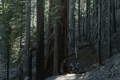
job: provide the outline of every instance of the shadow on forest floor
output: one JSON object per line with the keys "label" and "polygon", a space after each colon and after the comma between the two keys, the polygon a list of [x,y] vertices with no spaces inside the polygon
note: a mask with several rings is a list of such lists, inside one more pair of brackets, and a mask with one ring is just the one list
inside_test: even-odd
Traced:
{"label": "shadow on forest floor", "polygon": [[81,74],[70,74],[55,76],[51,77],[45,80],[120,80],[120,54],[116,54],[116,55],[109,59],[105,61],[103,66],[101,66],[96,69],[92,70],[92,71]]}

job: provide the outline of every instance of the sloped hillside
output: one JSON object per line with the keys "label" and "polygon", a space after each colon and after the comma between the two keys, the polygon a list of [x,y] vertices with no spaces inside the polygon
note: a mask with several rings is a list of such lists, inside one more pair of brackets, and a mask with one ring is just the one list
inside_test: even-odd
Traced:
{"label": "sloped hillside", "polygon": [[103,66],[101,66],[96,69],[95,69],[92,71],[86,73],[80,74],[68,74],[64,75],[56,76],[46,79],[47,80],[120,80],[120,54],[118,54],[112,57],[112,58],[105,61]]}

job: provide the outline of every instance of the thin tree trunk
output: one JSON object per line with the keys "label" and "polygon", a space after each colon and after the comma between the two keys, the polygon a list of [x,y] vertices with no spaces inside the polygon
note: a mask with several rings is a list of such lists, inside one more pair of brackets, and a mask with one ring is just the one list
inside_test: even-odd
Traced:
{"label": "thin tree trunk", "polygon": [[26,19],[26,51],[27,63],[26,68],[27,70],[27,74],[28,80],[32,80],[32,57],[30,51],[30,40],[31,34],[30,33],[31,29],[30,31],[31,23],[31,0],[27,0],[26,2],[27,4],[26,8],[27,6],[26,11],[27,12]]}
{"label": "thin tree trunk", "polygon": [[90,39],[90,1],[92,0],[87,0],[86,3],[86,35],[87,33],[86,40],[89,41]]}
{"label": "thin tree trunk", "polygon": [[81,24],[80,20],[81,16],[80,9],[81,0],[78,0],[78,40],[80,40],[80,22]]}
{"label": "thin tree trunk", "polygon": [[102,0],[98,0],[98,52],[99,60],[99,64],[103,63],[100,61],[102,61],[101,58],[102,57],[101,54],[101,11],[102,3],[101,5]]}

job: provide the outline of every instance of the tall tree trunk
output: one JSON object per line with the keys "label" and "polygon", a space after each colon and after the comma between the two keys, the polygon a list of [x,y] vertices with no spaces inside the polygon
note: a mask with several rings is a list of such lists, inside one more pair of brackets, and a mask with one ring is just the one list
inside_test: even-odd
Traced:
{"label": "tall tree trunk", "polygon": [[101,10],[102,6],[101,1],[103,0],[99,0],[97,1],[98,3],[98,52],[99,60],[99,64],[103,63],[101,61],[101,56],[102,58],[101,53]]}
{"label": "tall tree trunk", "polygon": [[36,80],[44,80],[44,0],[37,0],[37,45],[38,43],[37,47],[36,62]]}
{"label": "tall tree trunk", "polygon": [[54,73],[60,73],[60,68],[61,64],[66,56],[67,56],[68,52],[67,41],[67,34],[68,20],[68,14],[67,16],[68,10],[68,1],[66,0],[55,0],[56,7],[58,7],[57,16],[58,17],[57,20],[55,18],[55,24],[54,33],[56,34],[53,34],[57,36],[55,36],[54,51]]}
{"label": "tall tree trunk", "polygon": [[110,40],[111,36],[111,29],[110,25],[111,27],[110,22],[110,13],[111,15],[110,10],[110,1],[108,1],[102,0],[98,2],[98,7],[99,5],[98,9],[99,13],[98,11],[98,36],[99,50],[98,48],[99,52],[98,50],[99,56],[99,62],[102,63],[101,61],[102,61],[108,58],[111,52],[110,50],[111,46],[111,38]]}
{"label": "tall tree trunk", "polygon": [[[53,62],[53,74],[56,75],[59,73],[58,70],[58,64],[59,58],[58,60],[59,56],[58,58],[59,54],[59,46],[58,42],[59,44],[58,38],[59,40],[59,33],[60,35],[59,30],[60,26],[57,24],[59,20],[60,19],[56,19],[54,18],[53,22],[54,30],[54,49]],[[56,1],[54,0],[54,4],[55,2],[54,7],[60,6],[60,1]],[[59,14],[55,14],[58,15],[56,17],[61,16]],[[58,8],[58,13],[60,11]],[[52,17],[54,17],[53,15]]]}
{"label": "tall tree trunk", "polygon": [[59,28],[55,23],[54,25],[54,51],[53,64],[54,64],[53,67],[53,74],[56,75],[58,74],[58,60],[59,56],[58,58],[59,51],[57,50],[59,50],[58,45],[59,41],[58,43],[59,32],[58,34]]}
{"label": "tall tree trunk", "polygon": [[80,21],[81,16],[80,9],[81,0],[78,0],[78,24],[76,30],[77,31],[76,34],[76,43],[75,41],[76,47],[76,57],[77,59],[77,55],[79,50],[78,48],[79,42],[83,40],[83,38],[84,37],[80,36],[80,31],[81,23],[80,25],[81,21],[80,23],[81,19]]}
{"label": "tall tree trunk", "polygon": [[77,0],[69,0],[69,33],[68,31],[69,35],[69,54],[71,55],[75,55],[75,14],[74,16],[75,8],[75,1]]}
{"label": "tall tree trunk", "polygon": [[54,46],[54,37],[53,36],[54,32],[53,34],[54,30],[54,18],[52,17],[56,16],[51,14],[55,11],[53,10],[55,6],[55,0],[49,0],[49,14],[48,17],[49,15],[48,20],[48,30],[47,34],[48,32],[47,40],[47,44],[48,42],[47,47],[48,51],[47,52],[47,58],[46,62],[47,60],[46,70],[49,76],[53,74],[52,70],[53,72],[53,62],[54,48],[53,50]]}
{"label": "tall tree trunk", "polygon": [[26,18],[26,55],[27,59],[26,57],[27,60],[26,65],[27,73],[26,74],[28,78],[28,80],[32,80],[32,56],[30,52],[30,40],[31,34],[30,33],[31,29],[30,31],[31,23],[31,0],[27,0],[26,3],[27,3],[26,8],[26,13],[27,11],[26,15],[27,13]]}
{"label": "tall tree trunk", "polygon": [[80,20],[81,16],[80,10],[81,6],[80,8],[81,0],[78,0],[78,22],[77,33],[78,33],[77,36],[78,38],[76,39],[80,40],[80,22],[81,24]]}
{"label": "tall tree trunk", "polygon": [[[59,28],[60,30],[59,39],[58,43],[59,41],[58,47],[59,45],[59,58],[60,56],[59,61],[59,66],[61,66],[61,63],[66,56],[68,56],[68,41],[67,37],[68,33],[67,35],[68,27],[68,0],[61,0],[61,4],[60,17],[60,23],[58,22],[60,26]],[[59,69],[59,71],[60,71],[60,70]]]}
{"label": "tall tree trunk", "polygon": [[117,28],[116,23],[117,25],[116,20],[116,11],[115,4],[115,0],[111,0],[111,2],[112,12],[111,10],[112,14],[111,17],[112,15],[113,25],[112,26],[115,33],[117,30]]}
{"label": "tall tree trunk", "polygon": [[87,37],[86,35],[86,40],[89,41],[90,39],[90,4],[91,0],[87,0],[86,3],[86,33]]}

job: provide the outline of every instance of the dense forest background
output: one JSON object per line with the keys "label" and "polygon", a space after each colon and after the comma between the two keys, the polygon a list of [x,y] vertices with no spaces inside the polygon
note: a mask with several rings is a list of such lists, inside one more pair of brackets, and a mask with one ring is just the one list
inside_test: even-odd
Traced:
{"label": "dense forest background", "polygon": [[107,59],[120,52],[120,22],[119,24],[120,18],[120,0],[0,0],[0,80],[43,80],[48,77],[55,75],[70,73],[80,74],[86,72],[90,71],[100,65],[103,65],[103,61]]}

